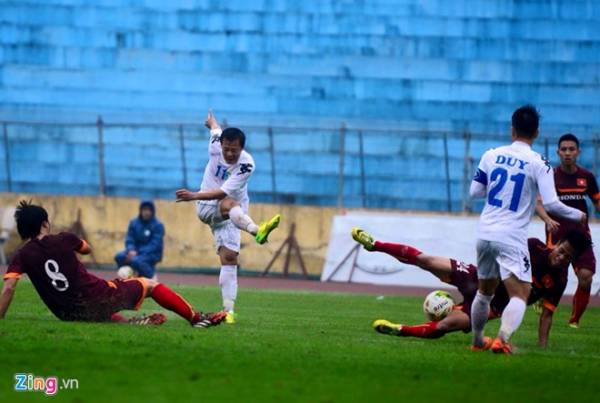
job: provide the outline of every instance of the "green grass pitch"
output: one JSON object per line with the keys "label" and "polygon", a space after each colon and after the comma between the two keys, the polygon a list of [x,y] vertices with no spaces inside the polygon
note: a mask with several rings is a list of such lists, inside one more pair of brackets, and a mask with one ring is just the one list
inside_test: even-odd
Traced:
{"label": "green grass pitch", "polygon": [[[139,327],[111,324],[64,323],[55,319],[41,302],[28,281],[21,281],[6,320],[0,322],[0,401],[137,402],[220,401],[259,402],[428,401],[435,399],[481,402],[597,401],[600,370],[600,308],[591,308],[586,314],[582,328],[575,330],[566,327],[568,306],[560,309],[554,324],[549,349],[543,350],[536,348],[537,316],[529,309],[522,327],[513,340],[520,350],[510,357],[468,351],[469,335],[454,333],[436,341],[378,335],[369,327],[373,319],[384,318],[412,323],[422,322],[421,299],[404,297],[377,298],[373,296],[269,291],[241,289],[239,299],[239,320],[235,326],[224,325],[208,330],[192,328],[172,313],[168,313],[169,321],[160,327]],[[38,392],[15,392],[14,373],[78,379],[78,390],[59,390],[55,397],[47,397]],[[175,288],[198,308],[213,309],[219,306],[220,293],[216,287],[186,287]],[[148,298],[141,311],[149,312],[161,309]],[[497,330],[498,320],[488,326],[490,333]]]}

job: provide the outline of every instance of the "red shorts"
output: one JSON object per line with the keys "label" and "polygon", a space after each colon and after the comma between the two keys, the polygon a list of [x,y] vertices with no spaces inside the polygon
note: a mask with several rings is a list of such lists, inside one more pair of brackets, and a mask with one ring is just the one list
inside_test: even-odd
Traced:
{"label": "red shorts", "polygon": [[107,282],[109,287],[100,295],[94,297],[87,301],[72,320],[95,321],[110,321],[112,314],[124,310],[138,310],[146,296],[147,282],[144,278],[135,278],[126,280],[116,279]]}
{"label": "red shorts", "polygon": [[596,261],[592,245],[587,249],[571,263],[576,273],[580,269],[586,269],[591,270],[594,274],[596,271]]}
{"label": "red shorts", "polygon": [[478,287],[477,270],[475,266],[466,264],[460,261],[451,258],[451,271],[448,283],[456,287],[463,297],[463,301],[460,305],[463,312],[470,316],[471,305],[476,294]]}

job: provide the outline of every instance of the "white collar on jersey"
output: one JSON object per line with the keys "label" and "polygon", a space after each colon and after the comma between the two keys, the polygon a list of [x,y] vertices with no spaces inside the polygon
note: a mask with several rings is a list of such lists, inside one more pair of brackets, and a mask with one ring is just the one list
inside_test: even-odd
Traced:
{"label": "white collar on jersey", "polygon": [[519,140],[516,140],[511,144],[518,147],[531,149],[531,145],[523,141]]}

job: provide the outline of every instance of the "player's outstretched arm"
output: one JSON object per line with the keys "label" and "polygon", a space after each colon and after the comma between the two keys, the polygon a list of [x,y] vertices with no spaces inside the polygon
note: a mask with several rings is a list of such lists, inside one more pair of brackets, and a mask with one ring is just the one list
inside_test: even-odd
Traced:
{"label": "player's outstretched arm", "polygon": [[193,192],[187,189],[180,189],[176,191],[176,202],[183,202],[199,200],[221,200],[223,199],[228,195],[220,189],[196,192]]}
{"label": "player's outstretched arm", "polygon": [[0,295],[0,319],[3,319],[10,305],[15,292],[16,287],[18,280],[17,278],[10,278],[4,280],[2,291]]}
{"label": "player's outstretched arm", "polygon": [[549,166],[543,164],[539,164],[536,174],[536,180],[538,185],[539,193],[544,209],[548,212],[556,216],[561,217],[570,221],[577,222],[584,224],[587,222],[587,215],[579,210],[566,205],[559,200],[556,191],[553,173]]}
{"label": "player's outstretched arm", "polygon": [[542,203],[539,197],[536,203],[536,214],[545,222],[547,232],[553,233],[559,229],[560,223],[554,220],[549,216],[544,208]]}
{"label": "player's outstretched arm", "polygon": [[204,124],[208,129],[213,130],[221,130],[221,128],[217,120],[212,111],[213,110],[209,110]]}
{"label": "player's outstretched arm", "polygon": [[548,340],[553,318],[553,311],[547,308],[548,307],[543,307],[542,313],[541,313],[540,317],[538,335],[538,345],[543,348],[547,347]]}

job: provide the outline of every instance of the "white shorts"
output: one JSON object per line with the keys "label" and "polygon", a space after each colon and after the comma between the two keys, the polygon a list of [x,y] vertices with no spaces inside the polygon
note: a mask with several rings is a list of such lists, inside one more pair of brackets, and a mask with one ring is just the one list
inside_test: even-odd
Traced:
{"label": "white shorts", "polygon": [[531,262],[529,252],[527,248],[520,248],[499,242],[478,239],[477,242],[477,273],[479,279],[490,279],[499,278],[503,281],[507,279],[512,275],[521,281],[531,283],[532,279],[531,268]]}
{"label": "white shorts", "polygon": [[210,226],[213,235],[215,248],[218,255],[221,246],[239,253],[241,246],[241,231],[228,219],[223,218],[220,212],[219,203],[216,201],[204,202],[196,201],[196,207],[197,215],[201,221]]}

